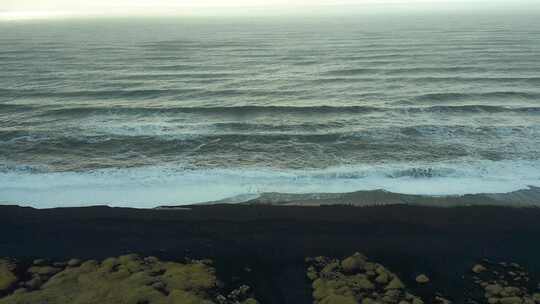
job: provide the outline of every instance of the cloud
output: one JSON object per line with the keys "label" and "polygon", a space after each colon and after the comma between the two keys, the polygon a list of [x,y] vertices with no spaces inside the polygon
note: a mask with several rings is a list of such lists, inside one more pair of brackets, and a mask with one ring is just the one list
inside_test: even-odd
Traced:
{"label": "cloud", "polygon": [[530,0],[516,0],[512,1],[494,0],[1,0],[3,13],[0,10],[0,19],[23,17],[36,18],[49,16],[84,15],[156,15],[189,14],[200,15],[231,14],[235,15],[268,14],[283,12],[295,13],[299,14],[313,12],[321,13],[342,11],[351,13],[358,12],[412,11],[439,10],[505,10],[522,8],[523,10],[540,9],[540,1]]}

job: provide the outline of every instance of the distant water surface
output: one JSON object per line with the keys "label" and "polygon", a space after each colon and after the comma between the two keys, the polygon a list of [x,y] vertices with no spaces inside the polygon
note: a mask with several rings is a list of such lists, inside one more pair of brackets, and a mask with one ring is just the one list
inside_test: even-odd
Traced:
{"label": "distant water surface", "polygon": [[278,18],[246,19],[110,19],[0,23],[0,202],[25,204],[42,207],[105,203],[124,206],[149,207],[167,203],[181,203],[217,200],[230,196],[268,192],[342,192],[380,188],[397,192],[435,195],[511,191],[540,183],[540,18],[533,16],[440,16],[392,16],[287,20]]}

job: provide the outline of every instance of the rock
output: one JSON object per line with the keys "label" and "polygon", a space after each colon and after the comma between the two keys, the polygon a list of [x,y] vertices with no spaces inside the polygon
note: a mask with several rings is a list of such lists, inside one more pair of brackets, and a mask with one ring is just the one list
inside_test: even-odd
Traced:
{"label": "rock", "polygon": [[345,272],[349,272],[349,273],[357,271],[362,269],[365,264],[367,260],[367,258],[363,255],[357,252],[353,255],[349,257],[344,259],[341,263],[341,266]]}
{"label": "rock", "polygon": [[76,267],[82,264],[81,260],[77,259],[70,259],[67,263],[68,266],[71,267]]}
{"label": "rock", "polygon": [[359,289],[364,290],[371,290],[375,288],[374,284],[364,275],[362,274],[357,274],[349,279],[349,283]]}
{"label": "rock", "polygon": [[504,287],[500,294],[503,297],[508,297],[517,296],[521,294],[521,290],[519,288],[515,287]]}
{"label": "rock", "polygon": [[[155,263],[159,262],[159,259],[157,257],[153,256],[148,256],[150,257],[146,257],[142,259],[147,263]],[[75,259],[74,259],[76,264],[77,260]],[[202,261],[203,263],[206,261]]]}
{"label": "rock", "polygon": [[371,272],[369,271],[375,272],[377,268],[377,265],[375,263],[367,262],[364,265],[364,270],[365,268],[366,272]]}
{"label": "rock", "polygon": [[6,260],[0,260],[0,292],[7,290],[13,286],[17,281],[17,278],[15,274],[15,268],[16,268],[14,263]]}
{"label": "rock", "polygon": [[391,289],[393,290],[389,290],[385,292],[385,295],[393,298],[397,298],[401,296],[401,291],[396,289]]}
{"label": "rock", "polygon": [[347,296],[331,294],[320,302],[320,304],[357,304],[357,302],[355,298],[351,296]]}
{"label": "rock", "polygon": [[504,297],[506,298],[501,298],[499,301],[500,304],[522,304],[523,302],[521,298],[519,297]]}
{"label": "rock", "polygon": [[57,262],[53,263],[53,265],[54,267],[63,268],[67,265],[65,262]]}
{"label": "rock", "polygon": [[386,291],[382,299],[383,302],[386,303],[397,304],[400,299],[402,294],[400,290],[394,289],[392,290],[390,290]]}
{"label": "rock", "polygon": [[42,266],[46,264],[46,260],[44,259],[36,259],[33,261],[33,265],[40,266]]}
{"label": "rock", "polygon": [[415,297],[414,299],[413,297],[412,304],[424,304],[424,301],[417,297]]}
{"label": "rock", "polygon": [[488,298],[488,303],[491,304],[495,304],[499,303],[499,299],[497,298]]}
{"label": "rock", "polygon": [[367,276],[372,278],[373,277],[379,276],[378,275],[375,271],[371,270],[368,271],[365,272],[365,273]]}
{"label": "rock", "polygon": [[535,304],[535,302],[532,298],[526,297],[521,300],[523,300],[523,304]]}
{"label": "rock", "polygon": [[389,275],[386,273],[381,273],[375,278],[375,282],[379,283],[380,284],[387,284],[389,280]]}
{"label": "rock", "polygon": [[259,304],[259,302],[253,298],[250,298],[246,299],[246,300],[241,303],[243,304]]}
{"label": "rock", "polygon": [[35,277],[30,280],[24,283],[24,286],[31,290],[35,290],[40,288],[40,287],[43,283],[41,279],[39,277]]}
{"label": "rock", "polygon": [[533,295],[533,299],[536,303],[540,303],[540,293],[534,293]]}
{"label": "rock", "polygon": [[[12,293],[1,299],[0,303],[39,303],[56,304],[79,303],[178,303],[190,303],[205,304],[212,303],[213,295],[217,287],[217,280],[214,269],[201,263],[152,262],[148,263],[141,259],[119,257],[120,264],[117,271],[109,272],[108,265],[95,261],[83,263],[80,267],[70,267],[46,280],[42,277],[57,271],[52,271],[50,266],[31,266],[33,278],[23,285],[29,289],[29,292]],[[163,281],[164,291],[157,290],[150,285]]]}
{"label": "rock", "polygon": [[312,266],[309,266],[307,272],[307,276],[311,281],[315,280],[318,276],[316,269]]}
{"label": "rock", "polygon": [[476,264],[472,269],[473,272],[479,274],[477,273],[481,273],[487,270],[488,269],[484,266],[480,264]]}
{"label": "rock", "polygon": [[451,304],[451,301],[442,297],[438,296],[436,296],[435,299],[436,299],[438,303],[445,304]]}
{"label": "rock", "polygon": [[243,285],[238,288],[230,292],[230,293],[228,297],[230,299],[237,301],[241,299],[247,298],[250,290],[250,287],[246,285]]}
{"label": "rock", "polygon": [[227,302],[227,298],[225,296],[221,295],[217,295],[216,298],[217,303],[222,304],[226,304]]}
{"label": "rock", "polygon": [[166,285],[163,282],[159,281],[158,282],[154,282],[151,286],[155,289],[161,291],[165,290],[166,289]]}
{"label": "rock", "polygon": [[34,275],[46,276],[52,276],[57,273],[61,271],[62,269],[54,267],[48,266],[33,266],[28,269],[28,272]]}
{"label": "rock", "polygon": [[21,294],[29,291],[25,288],[19,288],[15,290],[14,293],[15,294]]}
{"label": "rock", "polygon": [[404,300],[403,300],[398,303],[399,304],[410,304],[410,303]]}
{"label": "rock", "polygon": [[424,274],[421,274],[416,277],[416,282],[420,284],[426,284],[430,282],[430,281],[429,277]]}
{"label": "rock", "polygon": [[396,289],[403,289],[404,287],[404,285],[398,277],[394,277],[390,283],[385,287],[385,290]]}
{"label": "rock", "polygon": [[329,278],[333,277],[338,269],[339,265],[338,262],[334,261],[329,263],[325,266],[323,268],[320,272],[320,275],[323,277]]}
{"label": "rock", "polygon": [[361,303],[362,304],[379,304],[376,301],[370,298],[364,298]]}
{"label": "rock", "polygon": [[503,287],[501,285],[497,284],[490,284],[485,287],[485,290],[487,294],[492,296],[494,295],[498,295],[503,291]]}

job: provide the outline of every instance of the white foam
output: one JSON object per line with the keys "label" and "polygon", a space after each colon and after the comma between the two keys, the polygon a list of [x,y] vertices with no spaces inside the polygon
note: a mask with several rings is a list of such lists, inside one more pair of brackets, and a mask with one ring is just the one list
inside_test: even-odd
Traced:
{"label": "white foam", "polygon": [[[188,170],[170,167],[144,167],[140,168],[99,170],[88,172],[39,173],[23,171],[9,171],[0,173],[0,202],[16,204],[41,208],[96,205],[101,204],[116,206],[147,208],[163,205],[177,205],[218,200],[241,195],[269,192],[292,193],[337,193],[379,189],[400,193],[434,195],[454,195],[474,193],[501,193],[515,191],[530,186],[540,186],[540,161],[478,161],[476,162],[421,164],[402,164],[367,166],[352,166],[313,170],[278,170],[269,168]],[[432,168],[434,174],[430,177],[415,177],[402,173],[407,172],[412,168]]]}

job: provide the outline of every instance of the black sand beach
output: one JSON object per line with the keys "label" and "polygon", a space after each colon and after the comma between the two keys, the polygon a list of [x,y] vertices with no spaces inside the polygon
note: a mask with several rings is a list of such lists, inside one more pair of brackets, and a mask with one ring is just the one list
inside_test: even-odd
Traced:
{"label": "black sand beach", "polygon": [[[44,258],[53,261],[65,261],[71,258],[88,259],[99,259],[133,253],[170,260],[195,259],[213,259],[218,277],[227,283],[238,284],[245,283],[253,287],[257,299],[262,303],[313,303],[310,282],[306,277],[306,257],[324,256],[342,258],[359,251],[396,273],[415,294],[432,299],[439,293],[455,303],[463,303],[470,287],[464,278],[475,264],[485,258],[494,261],[518,263],[529,271],[532,285],[540,275],[540,243],[537,238],[540,233],[540,209],[481,206],[442,208],[398,205],[367,207],[339,206],[322,206],[318,207],[241,204],[236,205],[193,205],[178,209],[160,209],[148,210],[101,207],[54,209],[41,210],[11,206],[0,206],[0,256],[29,261],[36,258]],[[414,281],[418,274],[427,274],[432,282],[426,286],[420,286]]]}

